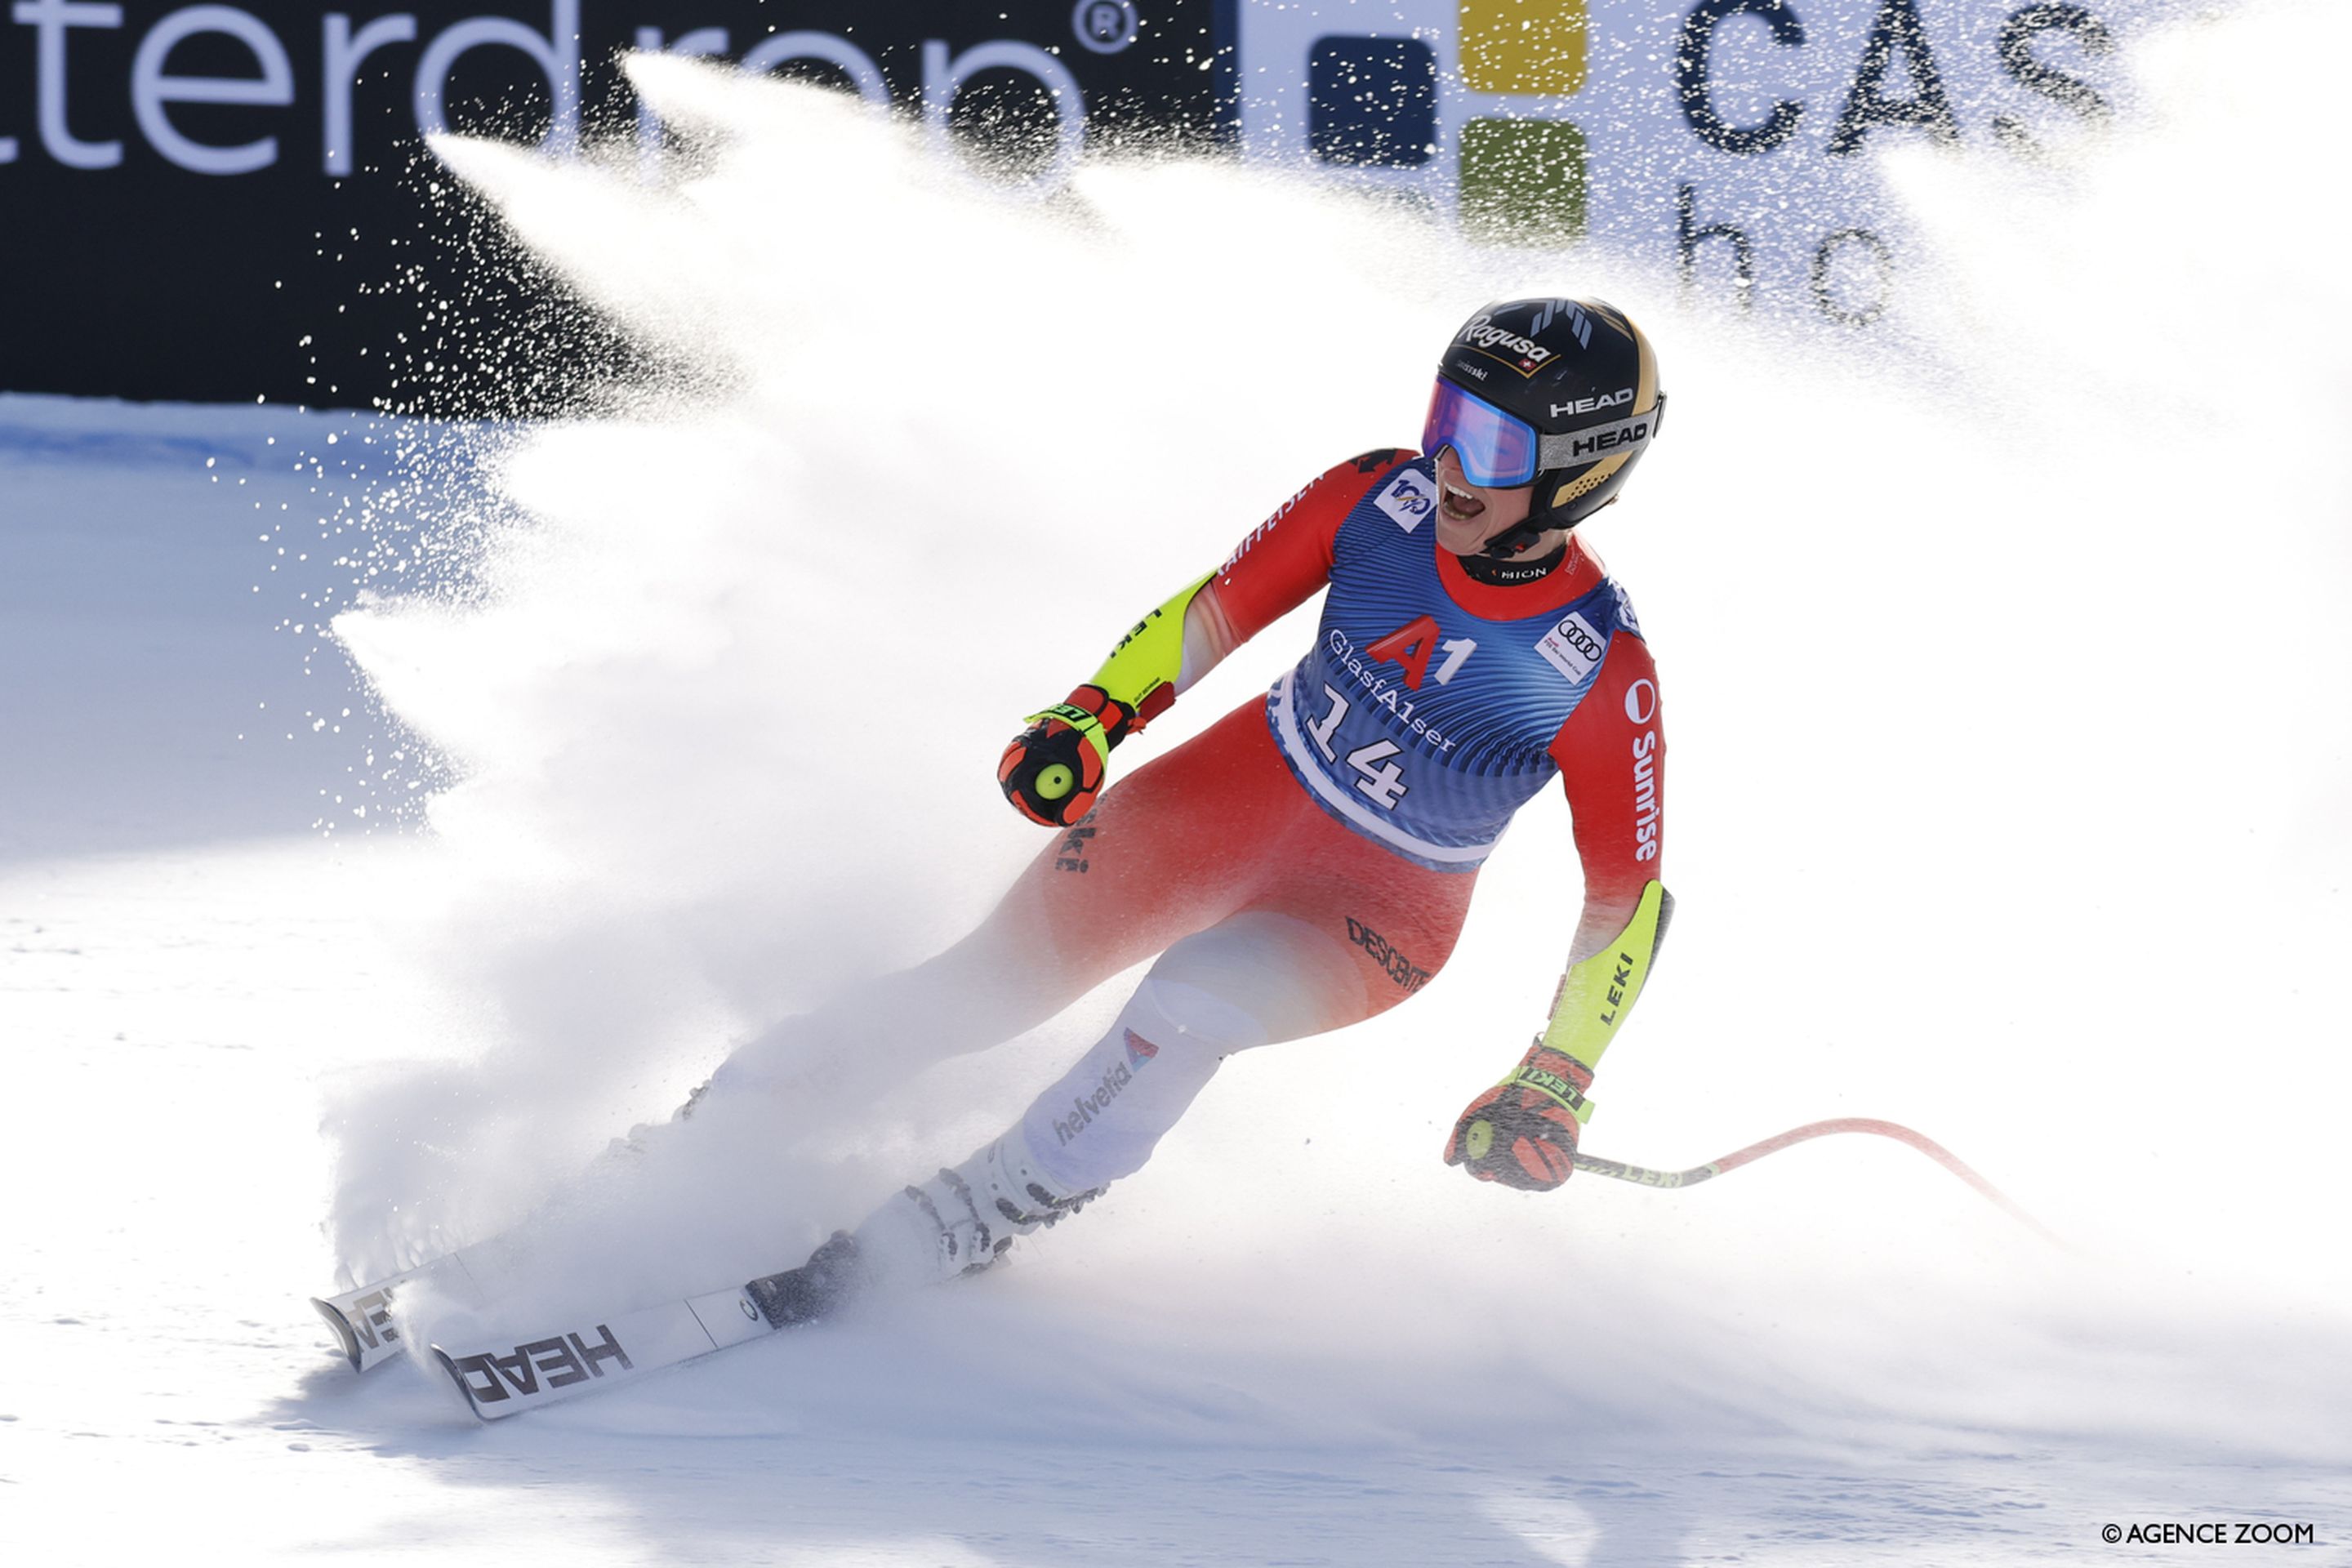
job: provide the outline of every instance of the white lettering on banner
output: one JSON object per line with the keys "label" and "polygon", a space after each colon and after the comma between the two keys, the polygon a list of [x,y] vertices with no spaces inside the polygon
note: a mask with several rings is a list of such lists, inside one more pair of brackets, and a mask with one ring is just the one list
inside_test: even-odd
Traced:
{"label": "white lettering on banner", "polygon": [[[1336,178],[1413,194],[1478,237],[1498,211],[1512,223],[1554,226],[1539,237],[1507,228],[1494,235],[1505,244],[1603,242],[1675,268],[1692,292],[1860,332],[1902,318],[1906,294],[1932,273],[1914,251],[1928,240],[1883,184],[1878,151],[1950,140],[2030,152],[2110,114],[2126,78],[2114,56],[2126,32],[2162,16],[2177,0],[1566,0],[1558,9],[1583,32],[1580,72],[1494,38],[1503,0],[1290,0],[1238,8],[1236,39],[1242,150],[1248,160],[1294,167],[1327,159]],[[1376,73],[1330,80],[1333,59],[1380,59]],[[1365,153],[1384,141],[1399,150],[1391,163]],[[1465,56],[1464,28],[1481,31],[1478,52]]]}
{"label": "white lettering on banner", "polygon": [[1072,27],[1078,43],[1089,52],[1101,55],[1118,54],[1133,45],[1140,29],[1140,19],[1132,0],[1078,0],[1072,12]]}
{"label": "white lettering on banner", "polygon": [[413,42],[416,36],[416,21],[413,15],[396,14],[373,19],[353,36],[348,15],[328,14],[323,24],[324,93],[324,172],[333,176],[352,174],[354,163],[352,91],[361,64],[374,51],[390,44]]}
{"label": "white lettering on banner", "polygon": [[1410,534],[1432,512],[1436,505],[1436,496],[1431,481],[1415,470],[1408,468],[1398,471],[1376,500],[1377,507]]}
{"label": "white lettering on banner", "polygon": [[78,26],[119,29],[123,22],[120,5],[82,3],[79,0],[21,0],[11,8],[14,21],[36,28],[37,70],[37,121],[41,146],[55,161],[68,167],[86,170],[112,169],[122,162],[121,142],[81,142],[69,130],[68,108],[68,31]]}
{"label": "white lettering on banner", "polygon": [[[859,94],[866,102],[887,110],[890,106],[889,89],[879,67],[869,54],[839,36],[807,30],[795,30],[768,38],[747,52],[740,65],[748,73],[767,73],[794,60],[813,59],[834,65],[849,76]],[[674,52],[685,52],[683,38]],[[724,53],[724,43],[709,53]]]}
{"label": "white lettering on banner", "polygon": [[581,89],[580,0],[551,0],[549,33],[543,36],[520,22],[503,16],[475,17],[456,23],[436,36],[422,53],[416,70],[413,98],[418,130],[428,137],[448,132],[444,101],[448,77],[459,57],[478,47],[504,46],[525,53],[540,66],[549,83],[553,111],[550,128],[540,150],[563,157],[576,152],[579,139]]}
{"label": "white lettering on banner", "polygon": [[[165,159],[193,172],[217,176],[253,173],[278,162],[278,140],[270,135],[228,148],[199,142],[183,133],[171,122],[165,106],[175,101],[281,107],[294,102],[294,70],[282,43],[258,17],[232,6],[209,5],[176,10],[161,20],[143,37],[134,58],[131,89],[135,116],[148,140]],[[259,78],[205,78],[167,75],[164,69],[173,48],[192,36],[210,32],[235,37],[251,52],[262,70]]]}
{"label": "white lettering on banner", "polygon": [[1605,641],[1598,630],[1580,613],[1571,613],[1549,631],[1536,646],[1536,651],[1572,683],[1580,685],[1589,679],[1601,661],[1605,650]]}
{"label": "white lettering on banner", "polygon": [[934,39],[924,43],[922,54],[923,119],[937,143],[945,148],[951,104],[974,75],[992,69],[1010,69],[1031,76],[1045,85],[1056,112],[1056,152],[1046,168],[1021,189],[1039,199],[1060,190],[1068,181],[1085,147],[1086,123],[1083,97],[1076,79],[1060,60],[1034,45],[1007,39],[979,44],[950,58],[947,43]]}
{"label": "white lettering on banner", "polygon": [[[276,165],[283,144],[276,134],[229,146],[199,142],[172,123],[169,105],[188,102],[283,109],[301,100],[295,62],[302,54],[252,11],[215,3],[171,11],[143,36],[133,59],[129,94],[140,131],[164,159],[190,172],[226,176]],[[582,0],[550,0],[545,30],[504,14],[464,16],[428,38],[415,61],[407,94],[415,131],[428,136],[448,132],[446,89],[462,57],[485,47],[519,52],[546,82],[552,112],[541,152],[568,157],[579,150],[583,107]],[[922,45],[920,90],[926,124],[944,141],[953,105],[968,83],[983,73],[1014,70],[1040,83],[1057,117],[1055,153],[1044,169],[1015,192],[1043,197],[1066,184],[1087,144],[1087,119],[1080,82],[1051,50],[1020,40],[992,38],[951,55],[948,43],[932,38]],[[8,16],[35,33],[35,100],[40,147],[55,163],[79,170],[113,170],[124,162],[121,140],[82,140],[71,129],[69,51],[74,29],[121,30],[125,6],[96,0],[13,0]],[[351,13],[323,14],[319,47],[322,174],[340,179],[362,168],[353,99],[364,68],[383,50],[420,40],[418,16],[396,11],[358,22]],[[739,68],[761,75],[797,60],[817,60],[838,68],[866,102],[887,110],[892,89],[875,56],[840,34],[797,29],[764,37],[743,53]],[[168,61],[176,45],[207,32],[243,43],[258,68],[256,76],[202,77],[171,74]],[[730,46],[727,28],[696,27],[667,44],[661,27],[642,26],[632,32],[640,51],[722,58]],[[635,113],[641,153],[657,145],[661,124],[642,102]],[[26,149],[15,136],[0,136],[0,166],[21,161]],[[411,127],[377,123],[369,130],[385,150]]]}
{"label": "white lettering on banner", "polygon": [[[547,75],[559,112],[541,150],[562,155],[577,146],[580,95],[576,0],[557,0],[550,32],[544,37],[509,18],[482,16],[457,23],[436,37],[419,63],[415,97],[419,129],[428,134],[447,129],[445,100],[448,73],[460,55],[478,46],[505,45],[528,54]],[[1060,115],[1060,149],[1051,167],[1033,184],[1050,190],[1066,182],[1084,145],[1085,121],[1078,84],[1060,62],[1034,46],[1002,40],[980,45],[948,61],[945,44],[926,45],[926,113],[943,132],[948,110],[970,77],[988,69],[1018,69],[1044,82]],[[326,174],[352,173],[352,87],[361,62],[383,46],[415,40],[416,18],[405,14],[378,17],[352,35],[349,16],[334,13],[325,19]],[[744,54],[738,67],[748,73],[765,74],[796,60],[818,60],[840,68],[864,100],[884,110],[892,103],[888,83],[875,58],[841,36],[799,29],[765,38]],[[730,45],[726,28],[696,28],[666,46],[659,27],[636,28],[635,41],[639,50],[706,58],[725,56]],[[661,130],[657,117],[641,102],[636,119],[641,148],[653,147]]]}
{"label": "white lettering on banner", "polygon": [[[1906,294],[1931,272],[1913,254],[1922,239],[1881,184],[1876,151],[1929,140],[2032,150],[2113,113],[2125,78],[2116,44],[2178,0],[1566,0],[1560,11],[1581,21],[1585,68],[1515,85],[1510,59],[1464,62],[1457,38],[1465,16],[1501,9],[1501,0],[1292,0],[1236,7],[1234,47],[1217,79],[1236,81],[1244,155],[1286,165],[1345,157],[1345,178],[1420,195],[1444,215],[1477,215],[1500,193],[1552,192],[1561,243],[1590,237],[1676,267],[1690,290],[1874,334],[1902,317]],[[182,103],[280,110],[307,101],[299,71],[320,69],[321,173],[343,178],[388,152],[410,129],[402,117],[354,116],[359,79],[396,53],[415,130],[446,132],[451,72],[475,73],[474,50],[504,56],[499,70],[542,77],[552,106],[544,151],[576,152],[583,107],[581,0],[516,0],[532,17],[472,14],[428,34],[415,13],[321,13],[319,37],[276,32],[244,5],[201,4],[169,12],[143,33],[124,86],[92,94],[90,63],[72,66],[77,30],[123,31],[127,5],[100,0],[10,0],[8,16],[32,33],[34,132],[0,137],[0,167],[38,157],[76,171],[112,170],[124,163],[125,142],[102,132],[127,96],[138,132],[173,166],[215,176],[273,167],[308,140],[275,127],[238,143],[198,140]],[[941,137],[963,89],[984,73],[1017,72],[1037,82],[1055,111],[1054,153],[1024,192],[1045,195],[1066,183],[1089,139],[1072,58],[1092,58],[1064,35],[1056,14],[1053,47],[1011,39],[929,39],[904,55],[929,128]],[[870,40],[804,29],[746,40],[745,68],[768,71],[795,59],[824,60],[877,105],[893,96]],[[185,76],[170,71],[174,43],[209,33],[237,41],[252,58],[255,75]],[[1328,76],[1335,42],[1394,58],[1336,96],[1313,85],[1318,58]],[[1097,0],[1070,14],[1079,39],[1107,46],[1128,37],[1126,0]],[[1482,323],[1484,348],[1525,374],[1549,357],[1529,338]],[[696,27],[667,52],[718,55],[715,27]],[[1384,131],[1367,139],[1328,121],[1352,114]],[[1374,142],[1396,144],[1394,163],[1360,160]]]}

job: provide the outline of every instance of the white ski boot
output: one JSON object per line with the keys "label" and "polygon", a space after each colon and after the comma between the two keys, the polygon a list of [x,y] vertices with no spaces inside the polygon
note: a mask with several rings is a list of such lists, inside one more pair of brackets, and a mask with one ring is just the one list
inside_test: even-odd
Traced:
{"label": "white ski boot", "polygon": [[1030,1161],[1025,1142],[1015,1131],[952,1169],[942,1169],[929,1181],[908,1187],[868,1217],[855,1232],[854,1242],[866,1274],[877,1284],[894,1285],[940,1281],[979,1271],[992,1266],[1019,1237],[1055,1224],[1100,1194],[1102,1188],[1073,1193],[1062,1189]]}

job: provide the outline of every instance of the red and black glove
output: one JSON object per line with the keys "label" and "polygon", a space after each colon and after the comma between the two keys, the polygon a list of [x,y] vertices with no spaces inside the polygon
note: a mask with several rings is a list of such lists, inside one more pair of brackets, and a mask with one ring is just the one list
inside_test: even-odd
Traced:
{"label": "red and black glove", "polygon": [[1445,1163],[1464,1165],[1472,1176],[1525,1190],[1549,1190],[1562,1184],[1572,1173],[1581,1123],[1591,1110],[1585,1095],[1591,1084],[1592,1071],[1582,1063],[1538,1041],[1509,1077],[1475,1100],[1457,1121],[1445,1149]]}
{"label": "red and black glove", "polygon": [[1090,812],[1106,778],[1108,752],[1120,740],[1142,727],[1135,709],[1090,684],[1077,688],[1066,701],[1032,717],[1030,727],[1010,742],[1000,759],[997,778],[1008,800],[1030,820],[1049,826],[1072,826]]}

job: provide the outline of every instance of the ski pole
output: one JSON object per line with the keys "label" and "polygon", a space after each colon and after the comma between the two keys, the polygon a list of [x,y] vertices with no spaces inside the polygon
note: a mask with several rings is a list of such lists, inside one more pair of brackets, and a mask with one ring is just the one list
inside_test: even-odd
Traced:
{"label": "ski pole", "polygon": [[1580,1152],[1573,1155],[1576,1169],[1653,1188],[1682,1188],[1696,1184],[1803,1142],[1832,1134],[1858,1133],[1885,1136],[1914,1148],[1953,1173],[1998,1207],[2054,1245],[2064,1246],[2061,1239],[1972,1168],[1934,1141],[1906,1126],[1876,1119],[1843,1118],[1809,1123],[1739,1149],[1697,1167],[1677,1172],[1649,1168]]}

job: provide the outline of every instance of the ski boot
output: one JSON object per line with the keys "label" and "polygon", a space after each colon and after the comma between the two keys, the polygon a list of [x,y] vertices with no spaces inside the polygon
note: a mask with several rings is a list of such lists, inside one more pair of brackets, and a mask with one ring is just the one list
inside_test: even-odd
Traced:
{"label": "ski boot", "polygon": [[1101,1189],[1067,1192],[1034,1166],[1017,1131],[919,1185],[909,1185],[866,1219],[852,1237],[870,1279],[886,1285],[935,1282],[978,1272],[994,1265],[1017,1237],[1053,1226],[1100,1195]]}
{"label": "ski boot", "polygon": [[868,1290],[935,1283],[982,1271],[997,1263],[1019,1236],[1051,1226],[1100,1195],[1102,1188],[1076,1193],[1062,1192],[1031,1164],[1016,1134],[890,1198],[853,1232],[835,1231],[801,1267],[751,1282],[746,1289],[767,1321],[782,1329],[826,1318]]}

